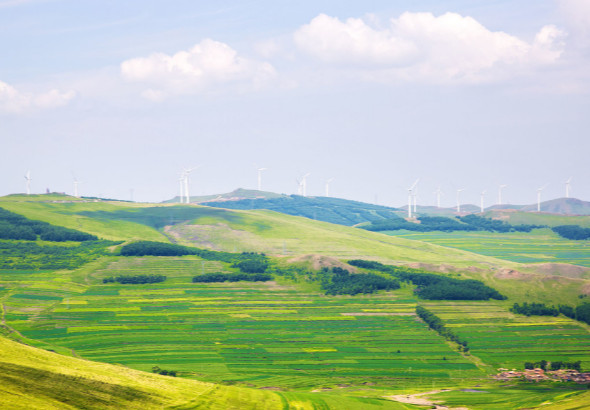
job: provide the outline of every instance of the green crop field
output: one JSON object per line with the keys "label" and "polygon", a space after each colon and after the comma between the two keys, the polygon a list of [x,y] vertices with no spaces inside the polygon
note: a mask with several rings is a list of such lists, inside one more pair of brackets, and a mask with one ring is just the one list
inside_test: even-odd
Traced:
{"label": "green crop field", "polygon": [[[146,257],[114,260],[81,280],[90,283],[82,293],[62,292],[50,288],[27,286],[27,293],[18,292],[5,299],[6,323],[25,337],[52,346],[66,348],[87,359],[118,364],[149,371],[155,365],[206,381],[240,383],[245,385],[309,390],[340,385],[358,385],[359,380],[376,387],[394,387],[437,383],[454,384],[453,379],[461,377],[485,377],[485,373],[448,346],[441,337],[428,329],[414,314],[416,302],[409,289],[373,296],[347,297],[329,297],[274,283],[193,284],[189,281],[195,274],[222,270],[219,262],[202,261],[195,257],[170,258]],[[109,276],[147,272],[167,275],[169,279],[160,285],[138,285],[102,284],[100,279]]]}
{"label": "green crop field", "polygon": [[479,232],[421,232],[395,231],[387,233],[396,237],[412,239],[463,250],[510,261],[522,263],[540,263],[544,262],[559,263],[567,263],[590,267],[590,241],[577,241],[565,239],[548,229],[538,229],[528,233],[521,233],[517,232],[505,233]]}

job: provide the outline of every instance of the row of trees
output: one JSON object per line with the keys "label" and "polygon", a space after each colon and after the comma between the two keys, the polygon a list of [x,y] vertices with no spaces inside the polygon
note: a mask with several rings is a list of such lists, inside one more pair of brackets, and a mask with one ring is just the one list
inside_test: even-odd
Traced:
{"label": "row of trees", "polygon": [[542,228],[546,228],[546,225],[536,225],[528,224],[514,225],[498,220],[491,219],[472,214],[471,214],[456,218],[462,222],[476,228],[481,231],[500,232],[510,232],[514,231],[521,232],[529,232],[533,229]]}
{"label": "row of trees", "polygon": [[254,282],[265,281],[269,281],[273,279],[272,275],[268,274],[260,273],[254,273],[250,274],[242,273],[208,273],[193,277],[192,282],[197,283],[229,282],[248,281]]}
{"label": "row of trees", "polygon": [[80,242],[87,241],[93,241],[98,239],[96,236],[75,230],[49,224],[45,222],[33,220],[7,210],[0,208],[0,239],[28,240],[32,241],[37,240],[38,236],[42,240],[55,242],[74,241]]}
{"label": "row of trees", "polygon": [[549,362],[545,360],[542,360],[538,362],[524,362],[524,369],[531,369],[539,368],[543,370],[550,370],[554,371],[562,369],[569,369],[576,370],[580,372],[582,371],[581,366],[581,361],[571,362],[559,361],[555,361]]}
{"label": "row of trees", "polygon": [[91,241],[83,242],[75,246],[68,246],[44,244],[42,245],[36,242],[26,242],[0,241],[0,269],[15,270],[43,270],[74,269],[101,256],[111,254],[109,247],[118,244],[118,242],[106,241]]}
{"label": "row of trees", "polygon": [[233,264],[243,272],[249,273],[254,272],[264,272],[268,265],[268,258],[263,254],[250,252],[234,253],[208,250],[180,245],[161,242],[147,241],[137,241],[123,246],[120,251],[121,256],[177,256],[194,255],[206,260],[212,260],[225,262]]}
{"label": "row of trees", "polygon": [[392,275],[400,280],[412,283],[418,287],[414,291],[420,298],[430,300],[487,300],[491,299],[502,300],[507,298],[496,290],[477,280],[462,280],[441,275],[431,273],[416,269],[386,265],[380,263],[375,261],[359,260],[351,260],[347,262],[351,265],[366,269],[375,270]]}
{"label": "row of trees", "polygon": [[430,311],[423,307],[418,305],[416,308],[416,314],[423,320],[427,323],[430,328],[434,330],[442,336],[448,340],[452,341],[458,344],[460,350],[464,352],[468,352],[467,341],[462,340],[454,333],[449,329],[445,327],[444,322],[440,318]]}
{"label": "row of trees", "polygon": [[510,232],[514,231],[525,232],[529,232],[533,229],[546,227],[541,225],[512,225],[505,222],[486,218],[476,215],[471,214],[466,216],[453,218],[436,216],[422,216],[418,217],[419,223],[408,222],[404,219],[398,217],[375,221],[361,228],[372,231],[383,231],[406,230],[422,232],[439,231],[449,232],[456,231],[479,231],[502,232]]}
{"label": "row of trees", "polygon": [[113,277],[105,278],[103,279],[103,283],[112,283],[117,282],[121,284],[147,284],[164,282],[167,278],[166,276],[153,274],[146,275],[125,275]]}
{"label": "row of trees", "polygon": [[[374,293],[380,290],[390,290],[399,289],[400,285],[399,281],[374,274],[352,274],[348,271],[339,267],[335,267],[331,269],[331,275],[326,275],[326,280],[322,281],[322,287],[326,295],[339,295],[346,294],[350,295],[363,294],[369,294]],[[324,268],[326,273],[329,272],[329,268]]]}
{"label": "row of trees", "polygon": [[556,226],[551,229],[561,236],[567,239],[574,240],[585,240],[590,239],[590,228],[584,228],[580,226],[576,225],[559,225],[561,226]]}
{"label": "row of trees", "polygon": [[512,312],[529,316],[533,315],[544,316],[557,316],[561,314],[572,319],[580,321],[585,323],[590,324],[590,303],[586,302],[580,305],[574,307],[567,305],[559,305],[556,309],[555,305],[550,307],[542,303],[530,303],[524,302],[522,306],[517,303],[516,302],[510,310]]}
{"label": "row of trees", "polygon": [[560,310],[554,306],[549,307],[543,303],[529,303],[525,302],[521,305],[516,302],[510,309],[511,312],[520,314],[528,316],[557,316],[560,314]]}

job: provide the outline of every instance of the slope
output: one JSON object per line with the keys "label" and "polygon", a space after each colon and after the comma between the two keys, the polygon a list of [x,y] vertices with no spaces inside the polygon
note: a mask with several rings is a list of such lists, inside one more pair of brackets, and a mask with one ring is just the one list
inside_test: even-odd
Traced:
{"label": "slope", "polygon": [[308,197],[296,195],[274,197],[262,196],[237,199],[242,197],[223,198],[201,203],[203,205],[220,208],[248,210],[257,209],[265,209],[296,216],[301,216],[311,219],[349,226],[383,219],[396,218],[403,213],[399,209],[343,199],[327,197]]}

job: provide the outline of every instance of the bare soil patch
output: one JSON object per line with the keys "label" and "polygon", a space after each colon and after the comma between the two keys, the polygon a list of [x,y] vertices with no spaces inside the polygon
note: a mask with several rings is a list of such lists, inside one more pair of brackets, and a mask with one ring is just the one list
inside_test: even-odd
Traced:
{"label": "bare soil patch", "polygon": [[539,273],[546,275],[561,276],[572,278],[586,278],[590,277],[590,268],[582,266],[564,263],[542,263],[538,264],[532,264],[524,265],[525,268],[533,269]]}
{"label": "bare soil patch", "polygon": [[295,257],[288,260],[289,263],[306,263],[311,264],[311,268],[314,270],[319,270],[325,267],[328,268],[339,267],[347,270],[353,273],[357,273],[359,271],[355,268],[335,258],[330,257],[322,255],[312,254],[308,254]]}

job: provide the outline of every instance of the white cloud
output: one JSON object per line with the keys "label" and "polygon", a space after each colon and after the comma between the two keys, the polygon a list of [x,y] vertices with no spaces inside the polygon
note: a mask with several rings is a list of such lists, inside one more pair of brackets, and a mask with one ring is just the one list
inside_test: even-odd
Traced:
{"label": "white cloud", "polygon": [[214,84],[236,83],[242,85],[258,86],[267,80],[275,76],[275,69],[268,63],[247,59],[238,55],[236,51],[226,44],[209,39],[205,39],[187,51],[180,51],[172,55],[161,53],[154,53],[148,57],[136,58],[124,61],[121,65],[121,73],[126,80],[148,84],[150,88],[141,93],[145,97],[152,100],[158,100],[164,98],[168,94],[189,94],[198,92]]}
{"label": "white cloud", "polygon": [[65,105],[76,95],[73,91],[62,92],[56,89],[43,93],[28,93],[20,91],[8,84],[0,81],[0,112],[18,113],[30,109],[41,108],[39,109],[53,108]]}
{"label": "white cloud", "polygon": [[447,13],[437,17],[430,13],[416,13],[406,12],[397,18],[391,19],[388,28],[379,29],[364,20],[353,18],[344,21],[321,14],[295,32],[294,41],[299,49],[326,63],[363,68],[365,78],[373,77],[382,80],[423,80],[437,82],[457,81],[462,82],[478,82],[495,80],[520,70],[525,70],[539,65],[555,63],[563,52],[563,32],[553,26],[544,26],[531,43],[503,32],[492,32],[472,18],[453,13]]}
{"label": "white cloud", "polygon": [[573,35],[573,41],[577,47],[586,48],[590,46],[590,1],[586,0],[558,0],[559,7],[566,21],[567,26]]}

